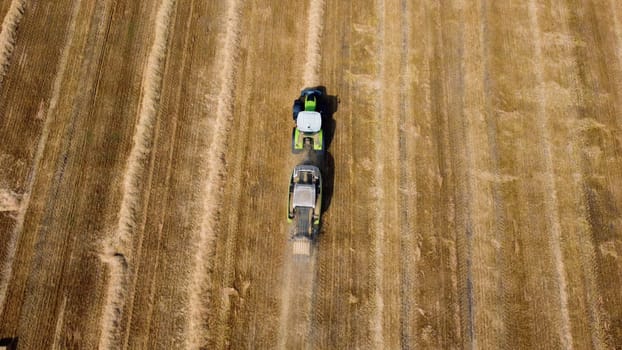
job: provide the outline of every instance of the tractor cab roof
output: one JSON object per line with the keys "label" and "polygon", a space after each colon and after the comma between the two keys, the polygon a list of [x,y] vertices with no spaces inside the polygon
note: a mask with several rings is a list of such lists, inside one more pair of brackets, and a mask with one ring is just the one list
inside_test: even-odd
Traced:
{"label": "tractor cab roof", "polygon": [[305,132],[312,133],[320,131],[322,124],[322,120],[320,112],[310,111],[299,111],[296,121],[297,123],[297,127],[300,131]]}

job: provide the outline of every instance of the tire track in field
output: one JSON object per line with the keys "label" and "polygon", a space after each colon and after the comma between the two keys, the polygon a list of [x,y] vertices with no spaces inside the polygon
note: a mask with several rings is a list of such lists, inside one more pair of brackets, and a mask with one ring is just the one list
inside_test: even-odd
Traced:
{"label": "tire track in field", "polygon": [[[622,102],[620,97],[622,97],[622,83],[620,79],[620,70],[622,70],[622,25],[618,14],[620,11],[616,9],[615,5],[621,2],[614,0],[609,0],[609,11],[613,24],[613,32],[615,37],[614,52],[615,50],[614,59],[618,67],[611,69],[617,72],[614,84],[618,98],[615,99],[616,110],[622,110]],[[622,129],[622,119],[617,117],[617,125],[619,129]]]}
{"label": "tire track in field", "polygon": [[[240,10],[241,4],[239,0],[228,0],[227,5],[226,24],[224,41],[217,62],[223,63],[220,73],[220,90],[217,97],[216,114],[216,120],[211,127],[214,132],[211,143],[207,150],[207,158],[200,168],[208,170],[203,187],[203,213],[195,242],[194,271],[191,272],[191,280],[188,286],[189,301],[188,308],[189,318],[186,327],[186,349],[196,349],[204,345],[207,340],[204,328],[207,310],[203,297],[206,293],[208,288],[208,280],[206,276],[213,263],[208,260],[214,256],[214,245],[217,234],[216,229],[219,209],[222,201],[222,194],[221,189],[224,183],[225,157],[225,152],[227,148],[227,140],[233,115],[232,105],[236,86],[235,75],[237,71],[240,46]],[[234,237],[227,237],[228,241]]]}
{"label": "tire track in field", "polygon": [[321,61],[321,44],[324,19],[323,19],[325,8],[325,0],[310,0],[309,5],[309,13],[308,18],[309,28],[307,32],[305,58],[306,56],[306,61],[303,76],[303,83],[305,87],[309,87],[316,86],[321,84],[319,72]]}
{"label": "tire track in field", "polygon": [[[279,349],[312,344],[314,340],[312,323],[317,321],[317,314],[313,309],[317,307],[315,303],[315,279],[318,269],[320,278],[325,276],[317,262],[319,258],[317,250],[318,245],[313,245],[309,264],[304,268],[300,268],[300,261],[294,261],[295,258],[291,255],[291,249],[286,250],[285,265],[285,280],[281,295],[281,307],[279,321],[279,328],[277,344]],[[308,87],[322,85],[319,72],[321,64],[321,43],[324,20],[325,0],[310,0],[308,6],[308,27],[306,39],[306,46],[303,76],[303,86]],[[292,305],[302,306],[304,310],[301,315],[292,315]],[[302,316],[306,321],[305,333],[300,335],[303,327],[294,323],[299,321]],[[295,302],[299,297],[303,297],[303,303]],[[310,295],[304,292],[306,290],[311,291]],[[291,247],[291,243],[286,246]]]}
{"label": "tire track in field", "polygon": [[613,31],[615,35],[615,41],[616,45],[615,50],[617,54],[615,58],[618,63],[618,70],[622,60],[622,28],[616,7],[616,3],[620,3],[616,0],[609,0],[609,7],[611,16],[613,23]]}
{"label": "tire track in field", "polygon": [[[465,202],[462,192],[464,187],[463,160],[459,156],[464,148],[452,141],[458,136],[460,141],[464,138],[459,125],[451,115],[461,115],[461,108],[462,102],[451,93],[450,86],[460,86],[460,73],[449,74],[447,69],[450,61],[449,50],[444,50],[444,43],[448,35],[444,33],[442,23],[447,21],[438,3],[429,3],[427,7],[427,13],[422,14],[423,20],[413,21],[421,28],[418,32],[416,26],[412,33],[423,33],[423,39],[413,35],[412,39],[416,46],[430,47],[419,54],[419,58],[422,62],[423,80],[417,93],[422,95],[423,120],[416,124],[421,133],[422,141],[416,143],[422,147],[422,152],[418,152],[416,160],[432,168],[431,176],[436,178],[436,184],[426,183],[427,176],[421,175],[421,197],[417,194],[415,204],[422,207],[417,216],[417,243],[415,252],[420,260],[416,265],[421,272],[417,275],[418,297],[415,302],[418,311],[415,315],[414,334],[421,335],[430,330],[438,329],[439,338],[429,340],[418,335],[415,340],[416,345],[440,348],[466,348],[465,303],[465,238],[464,207],[459,205]],[[445,213],[439,215],[427,214],[425,209],[431,202]],[[440,263],[439,282],[427,272],[436,265]],[[429,243],[429,236],[444,242],[440,249]],[[424,252],[430,249],[438,251],[438,257],[428,258]],[[444,292],[435,295],[435,286]],[[429,158],[425,153],[435,154]]]}
{"label": "tire track in field", "polygon": [[378,138],[375,144],[382,159],[377,163],[383,167],[382,182],[384,197],[381,208],[382,220],[382,237],[378,237],[379,243],[378,253],[384,258],[380,261],[381,281],[381,288],[383,303],[383,308],[380,316],[382,321],[382,341],[378,346],[385,348],[406,348],[410,345],[403,342],[403,322],[410,322],[402,317],[404,308],[408,304],[402,299],[410,296],[399,293],[405,282],[402,277],[410,279],[410,273],[404,270],[404,263],[412,270],[411,262],[404,260],[414,257],[410,254],[403,256],[402,251],[408,252],[408,248],[403,246],[404,242],[412,243],[408,220],[409,211],[408,204],[409,195],[403,191],[403,186],[408,185],[410,178],[401,183],[410,163],[406,158],[409,152],[404,148],[408,142],[403,133],[408,113],[403,113],[403,88],[405,88],[405,70],[410,69],[406,63],[408,50],[404,42],[409,28],[403,27],[406,8],[406,3],[399,0],[377,2],[382,32],[382,53],[380,57],[382,67],[379,71],[379,85],[380,91],[378,98],[382,103],[381,112],[377,117]]}
{"label": "tire track in field", "polygon": [[[311,348],[323,348],[327,347],[327,340],[330,336],[331,330],[330,325],[326,325],[332,317],[327,310],[331,310],[332,303],[327,301],[325,295],[330,294],[333,290],[332,280],[330,271],[332,267],[337,266],[335,250],[337,243],[335,235],[329,234],[324,236],[316,246],[315,256],[316,260],[315,268],[316,272],[314,276],[311,305],[311,331],[310,338]],[[331,6],[331,11],[327,13],[326,19],[322,16],[317,16],[314,21],[318,22],[317,26],[322,29],[326,21],[330,25],[333,14],[341,12],[343,4],[339,4],[336,6]],[[322,232],[329,232],[333,231],[329,222],[322,218]],[[326,6],[324,0],[310,0],[310,6]],[[307,84],[314,80],[318,79],[317,75],[307,79],[303,78],[303,83]],[[314,40],[310,33],[307,34],[307,43]],[[317,70],[311,70],[311,73],[305,73],[302,77],[308,74],[317,73]],[[310,70],[307,66],[309,63],[304,62],[305,70]],[[320,60],[314,63],[319,67],[321,66]],[[310,11],[318,12],[319,10],[310,9]],[[317,32],[316,36],[323,35]],[[328,31],[327,35],[332,34]],[[311,45],[307,44],[308,49]],[[310,58],[307,54],[306,59]],[[329,77],[323,77],[324,80]],[[324,14],[323,8],[321,13]]]}
{"label": "tire track in field", "polygon": [[[143,260],[141,259],[145,234],[145,228],[147,221],[148,207],[152,193],[152,189],[156,155],[159,142],[160,132],[160,118],[157,118],[162,87],[162,80],[165,72],[167,56],[169,48],[169,34],[173,26],[172,20],[176,7],[176,0],[169,0],[161,5],[166,8],[160,7],[156,20],[156,36],[154,42],[158,42],[159,46],[157,50],[159,55],[157,62],[157,76],[160,80],[157,85],[157,98],[154,102],[153,115],[153,119],[150,132],[151,138],[150,143],[150,149],[145,160],[145,165],[149,165],[148,169],[143,168],[143,175],[146,170],[146,177],[140,181],[143,183],[142,192],[144,197],[140,205],[142,216],[136,218],[137,224],[140,233],[136,245],[132,251],[134,263],[129,266],[131,268],[126,272],[131,279],[125,298],[128,301],[124,310],[124,316],[121,323],[122,328],[130,327],[134,313],[134,308],[136,289]],[[124,348],[128,348],[131,332],[127,331],[121,346]],[[160,33],[166,33],[166,40],[159,37]],[[173,141],[176,130],[173,130]],[[148,65],[153,64],[149,60]],[[171,154],[173,149],[175,147],[171,147]],[[141,315],[144,310],[140,310]]]}
{"label": "tire track in field", "polygon": [[[417,215],[416,197],[417,189],[417,181],[413,169],[417,169],[409,165],[407,160],[414,159],[416,152],[415,143],[410,140],[414,135],[409,132],[409,128],[414,128],[413,118],[407,118],[414,109],[413,103],[414,95],[413,89],[411,84],[414,80],[411,66],[409,62],[411,40],[410,35],[412,24],[410,18],[411,12],[407,0],[402,0],[400,22],[402,30],[400,62],[399,97],[398,149],[399,159],[399,185],[398,198],[402,208],[398,207],[399,217],[400,272],[400,288],[399,292],[400,308],[399,338],[401,348],[406,350],[412,347],[417,347],[416,338],[411,331],[417,327],[412,312],[414,304],[413,296],[416,285],[414,276],[418,273],[413,262],[415,256],[413,235],[415,234],[413,220]],[[428,109],[422,113],[429,113]]]}
{"label": "tire track in field", "polygon": [[[371,231],[374,235],[374,242],[370,246],[373,250],[375,284],[372,305],[372,316],[369,326],[373,336],[372,341],[375,349],[384,349],[383,317],[384,307],[383,292],[384,246],[385,234],[385,214],[383,210],[377,210],[375,220],[372,220]],[[372,198],[378,203],[383,203],[385,199],[385,192],[382,186],[384,180],[384,151],[383,146],[385,142],[382,131],[382,115],[385,108],[384,98],[376,99],[374,115],[375,122],[374,133],[374,157],[375,162]],[[385,21],[384,0],[377,0],[375,9],[378,20],[377,31],[376,54],[378,58],[376,64],[376,82],[374,86],[376,96],[381,96],[385,89],[385,74],[384,63],[386,59],[384,46],[386,41],[384,26]]]}
{"label": "tire track in field", "polygon": [[278,340],[278,349],[308,348],[312,341],[309,336],[313,330],[311,326],[310,318],[312,317],[313,295],[315,290],[314,285],[314,278],[316,274],[317,251],[314,245],[311,255],[306,260],[300,259],[291,255],[291,249],[285,253],[290,255],[285,259],[286,267],[284,285],[282,295],[282,306],[280,320]]}
{"label": "tire track in field", "polygon": [[[570,131],[568,136],[567,153],[568,164],[567,168],[572,175],[572,180],[563,181],[571,190],[561,190],[561,194],[572,193],[582,193],[578,200],[573,197],[571,217],[567,214],[560,220],[567,226],[568,236],[572,239],[563,241],[566,254],[570,296],[569,303],[573,307],[574,315],[570,317],[575,334],[576,348],[590,346],[600,349],[611,345],[605,334],[606,325],[610,323],[602,305],[604,295],[599,288],[594,237],[600,233],[592,225],[595,218],[589,216],[594,213],[591,199],[589,178],[598,170],[580,163],[586,159],[581,155],[589,152],[590,134],[596,131],[606,133],[610,132],[609,126],[616,126],[601,118],[607,118],[609,111],[601,106],[613,103],[615,111],[617,102],[612,103],[593,88],[592,79],[601,79],[597,65],[601,59],[602,43],[595,41],[598,35],[595,31],[598,19],[595,12],[595,4],[588,4],[584,1],[578,6],[563,6],[558,9],[562,22],[561,30],[570,40],[564,43],[563,48],[568,57],[569,83],[574,103],[570,112],[566,116]],[[580,288],[572,287],[577,281],[581,284]],[[603,88],[609,90],[607,82],[603,82]],[[568,245],[568,241],[580,243],[577,245]],[[577,20],[585,24],[577,26]],[[588,157],[596,160],[598,157]],[[580,313],[580,317],[574,316]]]}
{"label": "tire track in field", "polygon": [[[178,128],[177,128],[180,111],[179,108],[184,84],[179,84],[176,92],[174,102],[175,110],[170,113],[172,120],[170,131],[170,147],[168,151],[166,173],[163,187],[167,189],[166,194],[168,195],[171,190],[170,186],[173,168],[174,155],[176,150],[175,143],[177,139]],[[143,312],[147,321],[145,328],[151,330],[151,326],[154,321],[154,308],[156,303],[152,302],[156,299],[157,274],[154,273],[149,283],[149,300],[147,312]],[[188,21],[185,28],[185,34],[182,49],[185,53],[188,48],[191,33],[190,26],[192,22]],[[157,242],[162,242],[164,225],[162,221],[157,229]],[[156,271],[161,263],[162,257],[161,252],[157,252],[154,264]],[[188,59],[189,55],[183,55],[180,72],[184,72]],[[189,5],[190,11],[190,18],[192,18],[195,0],[191,0]],[[163,206],[157,217],[161,218],[165,215],[166,207]],[[131,344],[129,339],[131,332],[127,332],[124,345]],[[155,163],[152,159],[152,174]],[[172,28],[176,25],[173,23]],[[145,338],[149,335],[148,333]]]}
{"label": "tire track in field", "polygon": [[[99,69],[94,75],[92,67],[101,65],[102,52],[105,48],[110,26],[110,8],[103,3],[103,16],[99,16],[95,26],[94,35],[100,39],[95,46],[88,46],[89,37],[81,36],[82,28],[76,27],[78,33],[74,33],[74,40],[79,48],[86,48],[84,59],[85,64],[78,67],[69,66],[69,70],[75,73],[75,69],[79,69],[78,75],[86,78],[76,81],[79,91],[88,91],[85,94],[74,96],[71,111],[67,113],[62,113],[64,95],[58,95],[59,102],[53,118],[49,127],[50,133],[48,141],[39,143],[45,148],[38,164],[40,174],[35,177],[33,190],[44,189],[41,193],[37,193],[37,200],[28,206],[36,205],[29,214],[36,225],[36,238],[31,229],[20,233],[23,237],[19,237],[19,257],[24,258],[23,253],[32,254],[30,263],[26,266],[16,267],[17,272],[26,269],[31,273],[17,273],[12,277],[16,291],[11,290],[10,295],[13,299],[20,297],[14,293],[23,294],[28,285],[33,285],[47,277],[48,271],[42,268],[47,249],[36,249],[40,244],[46,242],[51,235],[50,228],[54,220],[56,207],[69,158],[70,149],[75,141],[74,137],[78,115],[77,111],[86,108],[85,105],[93,101],[97,88],[89,89],[101,75]],[[38,319],[35,315],[39,307],[47,301],[39,299],[32,302],[27,301],[22,304],[20,321],[33,322]],[[74,85],[73,75],[68,73],[63,84]],[[65,238],[63,248],[67,248],[69,239]],[[71,52],[68,55],[68,62],[74,59]],[[76,20],[77,27],[82,17],[78,16]],[[23,28],[28,32],[31,27]],[[98,62],[92,65],[92,59]],[[89,13],[85,18],[92,18]],[[30,217],[27,224],[32,222]],[[59,88],[64,90],[67,86]],[[38,198],[40,194],[44,198]],[[70,51],[73,51],[73,44]]]}
{"label": "tire track in field", "polygon": [[[478,177],[478,171],[483,159],[487,158],[485,152],[481,147],[487,145],[483,138],[482,120],[486,112],[484,105],[484,83],[486,64],[481,39],[482,33],[485,27],[481,24],[482,8],[482,2],[472,2],[473,9],[461,2],[459,11],[466,18],[461,23],[461,49],[464,53],[460,59],[465,66],[460,68],[462,82],[460,92],[462,100],[461,112],[463,120],[464,144],[465,151],[463,159],[466,163],[464,174],[466,183],[464,189],[468,203],[465,213],[466,220],[466,274],[465,286],[466,308],[468,319],[468,347],[475,349],[479,346],[485,347],[487,341],[485,323],[479,316],[479,311],[487,309],[486,297],[482,290],[485,283],[485,273],[479,273],[482,269],[480,236],[486,235],[486,218],[483,207],[487,196],[486,189],[481,186]],[[475,12],[475,16],[468,16],[471,11]]]}
{"label": "tire track in field", "polygon": [[65,295],[62,299],[61,305],[58,314],[55,327],[54,336],[53,342],[51,346],[52,349],[62,349],[59,344],[61,340],[62,334],[62,330],[63,324],[65,320],[65,314],[67,302],[67,296]]}
{"label": "tire track in field", "polygon": [[556,188],[555,184],[551,145],[551,137],[549,133],[549,119],[546,112],[546,95],[544,89],[544,74],[542,64],[543,57],[542,50],[542,34],[539,22],[537,5],[534,0],[530,0],[528,5],[534,46],[535,73],[538,97],[539,101],[536,113],[538,128],[541,132],[540,137],[542,144],[542,150],[546,171],[544,183],[545,188],[544,209],[544,214],[551,231],[551,237],[550,248],[554,258],[556,273],[559,285],[560,310],[562,323],[559,330],[560,342],[565,349],[571,349],[573,345],[568,304],[566,273],[560,245],[561,235]]}
{"label": "tire track in field", "polygon": [[278,348],[279,349],[286,349],[286,347],[288,336],[288,327],[290,324],[290,304],[292,301],[292,282],[293,266],[292,261],[286,261],[291,259],[286,258],[285,269],[285,278],[283,282],[284,286],[281,291],[281,307],[279,321]]}
{"label": "tire track in field", "polygon": [[439,8],[440,15],[434,29],[441,41],[439,49],[442,57],[440,74],[444,83],[438,88],[442,105],[442,122],[445,127],[442,131],[442,147],[448,151],[448,173],[453,175],[455,192],[455,198],[449,201],[449,217],[454,217],[456,249],[457,295],[459,302],[458,316],[460,325],[458,336],[463,348],[477,347],[475,333],[475,315],[477,304],[473,292],[473,237],[474,233],[473,214],[473,206],[474,192],[473,175],[475,167],[473,156],[473,133],[471,123],[466,116],[465,96],[467,92],[465,88],[465,36],[464,1],[459,1],[449,9]]}
{"label": "tire track in field", "polygon": [[[578,246],[580,254],[580,265],[582,269],[585,292],[585,298],[587,302],[588,321],[591,334],[591,345],[598,349],[602,349],[611,346],[607,341],[603,325],[609,323],[603,309],[603,299],[599,289],[596,272],[596,254],[594,245],[590,238],[594,235],[589,229],[581,230],[575,234],[574,240],[581,243]],[[590,221],[589,212],[587,204],[588,200],[584,192],[578,208],[580,218]],[[584,173],[575,168],[574,171],[576,182],[585,186],[586,182],[584,178]],[[575,141],[570,145],[571,155],[578,155],[582,151]]]}
{"label": "tire track in field", "polygon": [[48,139],[53,114],[56,110],[60,96],[61,87],[67,65],[68,57],[75,31],[77,18],[82,1],[78,0],[73,6],[70,24],[57,69],[57,72],[52,87],[52,93],[48,108],[45,116],[45,120],[33,159],[33,165],[27,179],[27,186],[19,204],[15,225],[12,231],[8,242],[7,257],[3,264],[2,270],[0,273],[0,312],[3,312],[5,304],[8,285],[11,279],[13,271],[13,265],[17,250],[17,246],[23,230],[26,214],[30,204],[30,200],[35,181],[37,177],[39,168]]}
{"label": "tire track in field", "polygon": [[[495,310],[488,316],[482,317],[483,323],[488,323],[492,325],[489,329],[482,329],[483,342],[479,345],[496,349],[506,347],[506,323],[507,316],[505,312],[504,283],[507,279],[501,245],[506,229],[505,204],[503,199],[501,185],[505,179],[500,172],[500,158],[497,140],[498,131],[497,118],[493,110],[493,101],[496,91],[492,81],[491,62],[494,58],[494,52],[490,46],[492,41],[490,31],[496,31],[495,22],[489,23],[489,5],[488,0],[481,0],[478,12],[480,20],[478,31],[479,48],[482,60],[480,64],[482,80],[480,88],[483,95],[482,100],[483,128],[484,134],[482,138],[487,145],[487,171],[493,177],[488,180],[486,174],[478,178],[482,188],[490,187],[489,191],[492,203],[487,203],[482,212],[489,212],[486,225],[490,229],[481,233],[480,238],[485,237],[482,242],[480,255],[477,259],[484,268],[483,278],[478,278],[479,282],[485,279],[492,282],[480,299],[482,304],[487,303],[482,309],[489,310]],[[494,266],[498,273],[490,273],[485,269],[490,266]],[[494,250],[488,254],[487,250]],[[481,283],[487,285],[490,283]]]}
{"label": "tire track in field", "polygon": [[0,31],[0,88],[2,87],[3,79],[9,69],[10,63],[17,37],[18,27],[21,20],[26,9],[26,4],[25,0],[13,0],[11,3],[3,22]]}
{"label": "tire track in field", "polygon": [[143,182],[145,178],[145,167],[149,161],[153,142],[157,111],[160,95],[164,62],[168,45],[170,18],[176,0],[162,0],[155,21],[155,37],[148,58],[143,75],[142,98],[136,129],[133,139],[133,145],[128,158],[123,180],[123,194],[116,231],[110,241],[104,243],[104,250],[101,259],[109,266],[109,276],[108,287],[101,320],[102,329],[99,347],[103,349],[118,348],[121,344],[121,320],[128,291],[129,267],[135,263],[133,259],[132,242],[133,236],[140,227],[138,220],[141,209],[141,199],[143,195]]}

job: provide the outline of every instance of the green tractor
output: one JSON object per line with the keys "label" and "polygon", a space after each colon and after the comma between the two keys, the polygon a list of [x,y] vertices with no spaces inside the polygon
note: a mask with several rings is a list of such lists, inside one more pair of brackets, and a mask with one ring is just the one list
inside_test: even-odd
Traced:
{"label": "green tractor", "polygon": [[315,89],[306,89],[301,92],[301,96],[294,101],[293,110],[293,118],[297,126],[293,128],[292,135],[292,153],[300,153],[306,150],[312,150],[318,152],[324,152],[325,148],[322,126],[322,91]]}

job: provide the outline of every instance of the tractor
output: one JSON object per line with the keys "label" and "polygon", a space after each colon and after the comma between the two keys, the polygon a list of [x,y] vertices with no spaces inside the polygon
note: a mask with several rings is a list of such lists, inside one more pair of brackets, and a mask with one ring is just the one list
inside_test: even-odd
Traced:
{"label": "tractor", "polygon": [[306,150],[318,152],[324,152],[325,148],[322,126],[322,121],[323,95],[322,91],[315,89],[306,89],[301,92],[300,97],[294,101],[293,108],[293,118],[297,126],[293,128],[292,135],[292,153],[300,153]]}

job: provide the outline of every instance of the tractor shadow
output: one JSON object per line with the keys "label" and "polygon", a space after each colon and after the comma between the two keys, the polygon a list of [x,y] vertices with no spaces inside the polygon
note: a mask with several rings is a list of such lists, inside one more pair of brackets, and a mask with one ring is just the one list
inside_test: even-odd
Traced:
{"label": "tractor shadow", "polygon": [[0,349],[5,350],[15,350],[17,349],[18,341],[18,337],[13,337],[15,338],[4,338],[0,339]]}
{"label": "tractor shadow", "polygon": [[324,184],[324,193],[322,207],[324,212],[329,210],[333,194],[334,186],[335,161],[330,151],[330,147],[334,137],[335,132],[337,128],[337,123],[333,116],[337,111],[340,102],[337,95],[330,95],[326,93],[326,89],[323,85],[318,87],[323,93],[325,97],[322,114],[323,116],[322,124],[324,129],[325,149],[325,156],[323,167],[325,181]]}
{"label": "tractor shadow", "polygon": [[322,169],[323,181],[323,186],[322,209],[322,213],[326,212],[329,209],[332,199],[334,187],[334,159],[332,155],[328,152],[326,152],[324,162]]}

